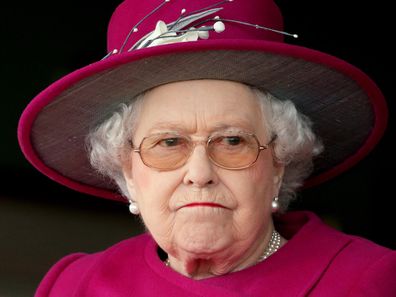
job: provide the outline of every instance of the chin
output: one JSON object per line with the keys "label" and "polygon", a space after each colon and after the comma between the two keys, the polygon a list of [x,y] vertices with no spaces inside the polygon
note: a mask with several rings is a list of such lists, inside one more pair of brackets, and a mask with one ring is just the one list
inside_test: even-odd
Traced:
{"label": "chin", "polygon": [[184,251],[195,255],[199,255],[203,257],[215,254],[221,252],[226,249],[227,246],[231,246],[234,241],[233,235],[222,228],[222,226],[215,226],[210,223],[204,223],[202,224],[195,224],[190,226],[186,225],[178,232],[176,238],[175,238],[177,246]]}

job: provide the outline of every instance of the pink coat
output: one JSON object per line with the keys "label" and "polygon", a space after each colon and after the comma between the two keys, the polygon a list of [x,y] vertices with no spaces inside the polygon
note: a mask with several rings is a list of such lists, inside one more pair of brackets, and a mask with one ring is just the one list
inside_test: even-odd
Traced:
{"label": "pink coat", "polygon": [[36,293],[35,297],[87,297],[156,296],[223,297],[273,296],[280,297],[307,296],[355,296],[396,297],[396,252],[380,246],[361,238],[340,233],[321,222],[319,218],[310,212],[291,212],[277,220],[277,228],[283,236],[289,239],[288,243],[266,260],[254,266],[238,272],[202,280],[192,280],[177,273],[164,265],[157,252],[158,247],[151,237],[145,234],[121,242],[104,251],[93,254],[78,253],[67,256],[54,265],[42,281]]}

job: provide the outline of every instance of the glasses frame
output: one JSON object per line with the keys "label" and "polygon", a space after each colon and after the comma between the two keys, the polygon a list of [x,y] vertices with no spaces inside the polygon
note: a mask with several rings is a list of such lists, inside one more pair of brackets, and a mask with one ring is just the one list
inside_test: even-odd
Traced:
{"label": "glasses frame", "polygon": [[[273,134],[270,140],[267,144],[263,145],[260,143],[257,137],[254,133],[251,133],[240,131],[237,133],[245,134],[253,137],[257,144],[257,151],[256,158],[249,164],[244,166],[238,167],[228,167],[220,164],[215,161],[208,152],[209,146],[213,139],[219,136],[209,136],[206,140],[193,140],[188,136],[180,134],[167,132],[153,134],[148,136],[144,137],[140,143],[139,147],[134,147],[132,140],[128,140],[132,148],[132,151],[139,154],[142,161],[147,167],[152,168],[163,171],[171,171],[180,168],[186,164],[188,160],[191,156],[195,148],[199,144],[205,145],[206,153],[210,161],[215,165],[221,168],[229,170],[240,170],[248,168],[254,165],[257,161],[261,151],[268,149],[273,142],[274,142],[278,135]],[[146,163],[146,162],[142,156],[142,145],[145,139],[152,137],[156,135],[160,135],[163,134],[173,134],[176,136],[182,137],[187,139],[193,144],[189,154],[186,158],[184,162],[180,165],[174,168],[166,169],[156,167]]]}

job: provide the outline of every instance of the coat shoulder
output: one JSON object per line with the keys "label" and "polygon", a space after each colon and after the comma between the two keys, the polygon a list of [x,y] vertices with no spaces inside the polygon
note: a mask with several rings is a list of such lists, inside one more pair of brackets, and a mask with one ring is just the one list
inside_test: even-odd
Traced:
{"label": "coat shoulder", "polygon": [[315,293],[319,293],[319,296],[336,296],[365,297],[390,297],[396,296],[396,283],[395,279],[396,271],[396,251],[386,248],[366,239],[341,233],[335,231],[333,235],[347,242],[334,256],[328,264],[315,288]]}
{"label": "coat shoulder", "polygon": [[348,248],[343,252],[350,256],[348,262],[345,257],[341,257],[345,261],[344,265],[347,269],[349,265],[357,268],[355,272],[357,276],[355,283],[352,285],[351,290],[348,296],[354,296],[387,297],[396,296],[396,282],[395,278],[396,274],[396,251],[378,245],[368,240],[361,238],[354,238]]}
{"label": "coat shoulder", "polygon": [[38,289],[36,290],[35,297],[48,297],[56,295],[60,297],[67,296],[72,296],[74,295],[72,291],[74,286],[70,286],[71,283],[79,282],[77,276],[84,275],[86,271],[92,266],[94,260],[92,256],[84,253],[74,253],[64,257],[54,264],[44,277],[40,283]]}
{"label": "coat shoulder", "polygon": [[52,266],[41,281],[35,293],[35,297],[66,297],[80,296],[79,292],[84,291],[84,285],[87,280],[104,259],[115,252],[125,249],[132,249],[141,247],[147,240],[148,235],[143,234],[130,239],[124,240],[114,245],[103,251],[91,254],[83,253],[73,253],[62,258]]}

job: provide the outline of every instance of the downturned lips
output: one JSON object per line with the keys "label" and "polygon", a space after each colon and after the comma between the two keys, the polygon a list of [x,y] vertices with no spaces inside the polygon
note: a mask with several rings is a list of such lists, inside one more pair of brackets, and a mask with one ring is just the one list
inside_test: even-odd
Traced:
{"label": "downturned lips", "polygon": [[207,202],[195,202],[187,204],[186,204],[180,207],[179,209],[187,207],[208,207],[219,208],[223,208],[228,209],[225,206],[217,203]]}

